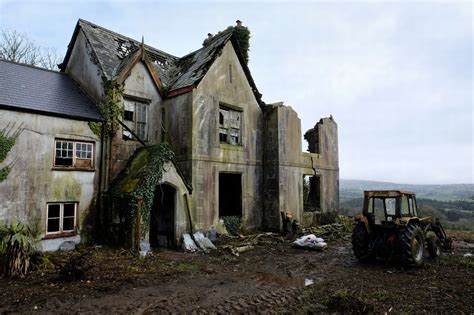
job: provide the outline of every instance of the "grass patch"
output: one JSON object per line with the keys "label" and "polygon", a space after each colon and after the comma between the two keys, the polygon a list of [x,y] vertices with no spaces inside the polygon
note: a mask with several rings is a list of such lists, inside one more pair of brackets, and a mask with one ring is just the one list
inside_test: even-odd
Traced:
{"label": "grass patch", "polygon": [[351,313],[358,313],[362,314],[373,313],[374,309],[373,305],[355,296],[351,291],[345,290],[338,290],[328,297],[324,303],[327,308],[332,312]]}

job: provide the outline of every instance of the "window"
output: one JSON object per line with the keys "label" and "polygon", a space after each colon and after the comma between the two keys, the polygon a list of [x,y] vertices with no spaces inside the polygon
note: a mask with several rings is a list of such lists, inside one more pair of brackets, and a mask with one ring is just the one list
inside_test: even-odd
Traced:
{"label": "window", "polygon": [[50,203],[47,207],[47,234],[54,234],[72,232],[76,232],[77,204],[78,203]]}
{"label": "window", "polygon": [[219,111],[219,141],[221,142],[228,143],[234,145],[240,145],[241,141],[241,111],[234,110],[223,107],[221,107]]}
{"label": "window", "polygon": [[55,151],[54,166],[64,167],[93,168],[93,143],[67,140],[55,140]]}
{"label": "window", "polygon": [[[134,100],[124,99],[124,112],[123,116],[124,124],[138,136],[141,140],[146,141],[147,139],[147,113],[148,107],[147,103]],[[127,130],[123,130],[123,139],[128,140],[133,140],[133,135]]]}

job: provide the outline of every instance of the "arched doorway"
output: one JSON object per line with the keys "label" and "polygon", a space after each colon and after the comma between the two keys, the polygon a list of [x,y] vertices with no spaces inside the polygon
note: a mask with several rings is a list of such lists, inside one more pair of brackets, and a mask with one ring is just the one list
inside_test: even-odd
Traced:
{"label": "arched doorway", "polygon": [[150,240],[150,245],[153,247],[161,247],[174,248],[176,247],[175,234],[175,205],[176,189],[170,185],[166,184],[157,185],[155,192],[153,206],[150,215],[150,232],[149,236]]}

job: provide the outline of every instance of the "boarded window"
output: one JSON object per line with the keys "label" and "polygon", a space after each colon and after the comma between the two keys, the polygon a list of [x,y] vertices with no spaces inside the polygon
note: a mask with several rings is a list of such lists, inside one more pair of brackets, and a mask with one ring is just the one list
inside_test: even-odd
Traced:
{"label": "boarded window", "polygon": [[76,230],[77,204],[78,203],[51,203],[47,205],[47,230],[46,228],[47,234],[54,234],[66,232],[72,232]]}
{"label": "boarded window", "polygon": [[219,141],[224,143],[228,143],[234,145],[241,145],[241,122],[242,112],[230,109],[224,107],[220,107],[219,114]]}
{"label": "boarded window", "polygon": [[93,143],[87,142],[83,142],[68,140],[55,140],[55,149],[54,166],[59,167],[93,168],[94,147]]}

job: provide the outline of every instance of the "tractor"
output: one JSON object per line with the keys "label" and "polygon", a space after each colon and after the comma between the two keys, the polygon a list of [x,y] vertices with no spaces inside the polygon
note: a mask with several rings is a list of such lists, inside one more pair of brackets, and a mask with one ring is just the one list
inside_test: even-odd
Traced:
{"label": "tractor", "polygon": [[360,262],[376,258],[389,260],[393,258],[398,259],[405,266],[418,267],[423,265],[425,257],[425,247],[427,250],[430,258],[435,258],[440,255],[441,249],[448,250],[452,249],[452,241],[447,236],[438,219],[434,220],[430,217],[418,217],[417,205],[415,193],[411,192],[394,190],[385,190],[381,191],[364,191],[364,198],[363,213],[355,216],[355,224],[352,235],[352,242],[354,255]]}

